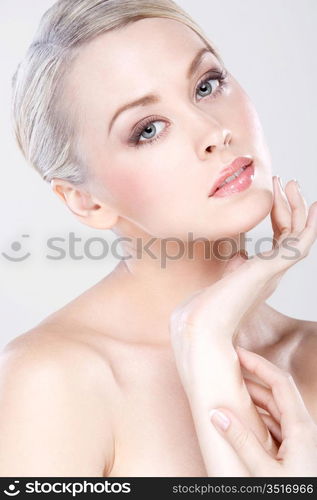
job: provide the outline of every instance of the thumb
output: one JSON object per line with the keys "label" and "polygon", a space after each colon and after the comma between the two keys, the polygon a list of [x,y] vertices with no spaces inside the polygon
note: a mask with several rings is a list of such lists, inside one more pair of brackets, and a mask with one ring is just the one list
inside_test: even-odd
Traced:
{"label": "thumb", "polygon": [[266,472],[270,475],[274,461],[264,449],[253,432],[242,424],[241,420],[234,415],[230,410],[221,408],[219,408],[210,410],[209,415],[212,423],[223,437],[232,447],[236,452],[238,456],[244,463],[253,476],[264,476]]}

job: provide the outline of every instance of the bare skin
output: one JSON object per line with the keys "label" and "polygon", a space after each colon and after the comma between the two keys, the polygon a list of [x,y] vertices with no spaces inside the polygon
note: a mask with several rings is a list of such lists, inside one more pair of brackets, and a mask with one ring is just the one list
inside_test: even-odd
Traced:
{"label": "bare skin", "polygon": [[[270,159],[257,115],[250,100],[233,76],[229,74],[229,84],[223,94],[194,100],[193,94],[198,81],[214,65],[221,67],[215,56],[208,54],[189,84],[186,79],[187,68],[203,44],[197,35],[180,23],[164,19],[146,19],[132,24],[125,29],[100,37],[83,49],[69,77],[69,94],[82,114],[80,147],[89,165],[91,175],[87,184],[80,188],[57,178],[52,183],[53,190],[81,222],[94,228],[111,229],[118,235],[131,238],[121,246],[133,258],[121,262],[111,274],[35,327],[12,341],[6,352],[13,352],[14,362],[7,370],[10,380],[14,378],[15,368],[27,355],[30,369],[40,360],[54,359],[79,393],[68,410],[81,420],[81,430],[98,429],[89,448],[80,431],[73,449],[61,457],[57,446],[55,463],[41,466],[35,461],[17,471],[12,463],[5,462],[7,453],[0,457],[1,475],[38,475],[39,470],[45,474],[124,476],[207,476],[196,436],[190,407],[176,368],[168,327],[169,318],[174,308],[199,288],[210,285],[221,278],[226,263],[216,258],[204,259],[204,243],[195,244],[194,259],[182,258],[168,261],[166,267],[151,257],[136,258],[136,238],[143,238],[143,245],[154,236],[158,239],[151,249],[155,256],[159,255],[159,244],[164,238],[177,237],[184,241],[190,231],[212,242],[229,236],[238,249],[244,247],[244,233],[257,225],[271,212],[273,192]],[[311,412],[317,417],[313,392],[317,377],[311,350],[316,344],[317,324],[285,316],[263,302],[238,334],[239,344],[267,358],[281,368],[292,373]],[[208,192],[222,169],[236,157],[248,154],[255,160],[255,177],[251,186],[243,192],[224,198],[208,198]],[[169,122],[168,134],[149,147],[134,148],[127,145],[131,125],[150,115],[159,115],[161,124]],[[108,137],[106,128],[118,107],[152,90],[164,96],[161,103],[139,108],[119,117]],[[32,380],[29,389],[33,402],[39,397]],[[17,410],[15,405],[7,419],[14,420]],[[172,255],[175,247],[172,241],[167,247]],[[39,449],[39,460],[43,463],[43,450]],[[90,398],[92,404],[84,405],[85,398]],[[47,446],[52,456],[53,442]],[[79,463],[71,464],[75,455]]]}
{"label": "bare skin", "polygon": [[[308,210],[301,193],[294,182],[289,183],[286,200],[276,176],[274,182],[274,201],[271,216],[275,239],[270,250],[256,254],[250,259],[243,257],[238,253],[229,261],[222,278],[210,286],[204,287],[196,292],[173,311],[170,322],[171,338],[179,373],[190,402],[201,450],[209,476],[228,476],[228,471],[235,476],[249,476],[250,471],[241,460],[237,460],[236,451],[210,427],[209,411],[216,406],[227,406],[237,413],[254,434],[267,454],[274,458],[281,457],[287,458],[293,465],[289,470],[290,475],[294,474],[297,464],[302,471],[302,462],[309,461],[315,452],[314,447],[307,449],[303,444],[304,436],[296,425],[291,433],[295,439],[291,453],[287,456],[284,452],[285,446],[283,441],[282,452],[274,442],[266,425],[250,398],[250,394],[244,382],[236,351],[238,331],[244,329],[258,308],[274,291],[287,270],[308,255],[310,249],[317,237],[317,202],[313,203]],[[307,442],[315,440],[317,426],[311,417],[303,422],[304,415],[310,415],[306,409],[297,421],[303,423],[302,429],[308,429],[308,421],[312,432],[311,438]],[[283,423],[289,420],[291,415],[297,414],[297,405],[288,401],[286,415],[281,411]],[[306,453],[300,462],[292,454],[300,445]],[[286,371],[282,371],[284,379],[296,386],[293,377]],[[297,246],[287,250],[285,243],[291,241]],[[276,423],[278,427],[278,412],[275,413]],[[297,251],[294,258],[295,247]]]}
{"label": "bare skin", "polygon": [[[49,343],[58,341],[71,353],[77,346],[81,351],[83,345],[92,366],[96,366],[96,375],[102,379],[106,378],[101,364],[94,362],[94,358],[102,357],[111,367],[117,383],[114,387],[117,397],[111,392],[111,403],[114,434],[115,452],[106,448],[107,462],[104,467],[104,475],[109,477],[122,476],[203,476],[207,475],[196,436],[190,407],[175,365],[175,360],[169,343],[158,344],[148,341],[147,332],[151,331],[151,322],[145,322],[131,310],[131,290],[127,284],[127,277],[122,270],[117,270],[48,318],[33,330],[19,337],[15,342],[24,342],[28,337],[41,336],[41,342]],[[308,388],[312,386],[311,376],[313,368],[312,349],[317,343],[317,323],[299,320],[284,315],[264,303],[261,307],[253,324],[248,331],[241,332],[239,344],[259,354],[293,375],[308,408],[317,421],[316,401]],[[134,287],[133,295],[141,305],[149,299]],[[168,336],[166,321],[162,320],[157,326]],[[105,316],[100,306],[103,302],[111,313]],[[109,391],[105,390],[104,399],[109,401]],[[122,310],[125,310],[125,324],[122,324]],[[253,331],[261,334],[252,339]],[[65,337],[72,341],[65,344]],[[105,329],[104,317],[108,323]],[[125,325],[131,325],[128,330]]]}

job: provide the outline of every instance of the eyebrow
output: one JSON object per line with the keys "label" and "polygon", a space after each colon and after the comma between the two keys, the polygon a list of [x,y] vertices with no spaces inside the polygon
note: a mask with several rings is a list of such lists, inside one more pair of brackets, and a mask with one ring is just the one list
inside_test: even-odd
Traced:
{"label": "eyebrow", "polygon": [[[161,100],[160,96],[156,94],[148,94],[120,107],[113,116],[109,125],[108,131],[108,135],[110,134],[113,124],[120,114],[129,109],[133,107],[145,106],[150,104],[154,104],[160,102]],[[199,50],[199,51],[194,58],[189,67],[187,73],[187,79],[189,80],[198,68],[204,55],[208,53],[215,55],[209,47],[204,47],[204,48]]]}

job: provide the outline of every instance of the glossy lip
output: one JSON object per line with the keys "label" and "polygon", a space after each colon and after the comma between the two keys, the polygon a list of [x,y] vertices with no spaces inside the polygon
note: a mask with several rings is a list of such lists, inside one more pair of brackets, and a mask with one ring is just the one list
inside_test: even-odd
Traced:
{"label": "glossy lip", "polygon": [[219,177],[213,185],[208,195],[209,197],[213,195],[218,188],[224,181],[226,178],[232,175],[241,168],[249,166],[253,161],[251,157],[249,156],[243,156],[236,158],[230,165],[221,171],[221,175]]}
{"label": "glossy lip", "polygon": [[236,193],[240,193],[240,192],[244,191],[250,187],[253,181],[254,177],[254,167],[252,162],[249,166],[245,167],[240,175],[228,183],[225,183],[223,186],[216,190],[212,197],[215,198],[221,197],[219,198],[230,196]]}

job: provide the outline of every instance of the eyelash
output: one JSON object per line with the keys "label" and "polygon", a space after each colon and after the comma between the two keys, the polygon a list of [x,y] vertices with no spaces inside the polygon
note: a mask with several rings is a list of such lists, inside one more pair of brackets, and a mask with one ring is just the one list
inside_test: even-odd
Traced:
{"label": "eyelash", "polygon": [[[141,141],[140,142],[140,138],[143,132],[148,126],[156,121],[164,121],[160,117],[152,116],[139,124],[134,131],[128,142],[135,147],[140,147],[144,145],[152,144],[157,140],[163,135],[165,134],[165,131],[157,135],[152,139]],[[223,92],[224,89],[227,85],[227,71],[223,70],[222,72],[211,70],[200,80],[196,87],[196,90],[202,85],[210,80],[218,80],[219,84],[215,91],[210,95],[206,97],[212,99]]]}

